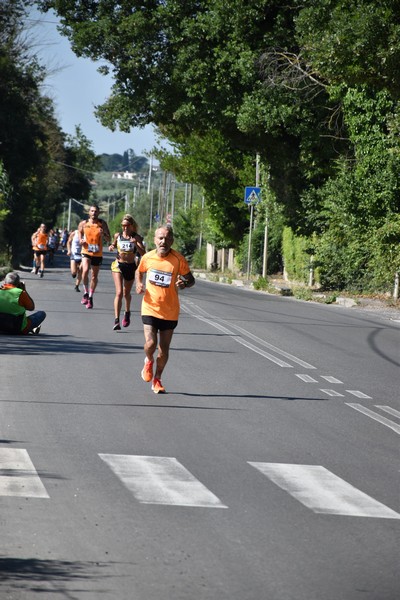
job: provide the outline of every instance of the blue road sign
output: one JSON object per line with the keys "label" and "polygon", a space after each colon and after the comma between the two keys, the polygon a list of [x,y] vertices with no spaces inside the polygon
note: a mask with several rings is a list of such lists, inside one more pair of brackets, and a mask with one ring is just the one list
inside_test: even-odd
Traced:
{"label": "blue road sign", "polygon": [[260,202],[261,188],[257,187],[245,187],[245,191],[244,200],[246,204],[251,205],[257,204]]}

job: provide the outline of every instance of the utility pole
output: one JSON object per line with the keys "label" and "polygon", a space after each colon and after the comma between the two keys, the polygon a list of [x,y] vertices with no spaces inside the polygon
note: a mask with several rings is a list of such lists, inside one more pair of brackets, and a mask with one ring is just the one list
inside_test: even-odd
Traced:
{"label": "utility pole", "polygon": [[151,230],[153,223],[153,204],[154,190],[154,186],[155,185],[151,184],[150,207],[150,212],[149,229]]}
{"label": "utility pole", "polygon": [[265,217],[264,239],[263,254],[263,261],[262,276],[265,280],[267,277],[268,253],[268,207],[265,205],[266,214]]}
{"label": "utility pole", "polygon": [[153,155],[150,155],[149,169],[148,178],[147,194],[149,195],[151,190],[151,180],[153,164]]}
{"label": "utility pole", "polygon": [[174,216],[175,208],[175,179],[172,179],[171,184],[171,224],[173,225]]}
{"label": "utility pole", "polygon": [[71,226],[71,212],[72,204],[72,200],[70,197],[69,201],[68,218],[67,226],[68,232],[70,232]]}

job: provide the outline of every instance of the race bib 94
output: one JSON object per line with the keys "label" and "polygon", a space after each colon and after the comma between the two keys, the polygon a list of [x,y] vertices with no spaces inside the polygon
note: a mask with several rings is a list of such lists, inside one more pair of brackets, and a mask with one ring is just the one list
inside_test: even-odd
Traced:
{"label": "race bib 94", "polygon": [[168,287],[171,285],[172,277],[172,272],[167,272],[151,269],[148,273],[148,280],[155,285],[163,287]]}

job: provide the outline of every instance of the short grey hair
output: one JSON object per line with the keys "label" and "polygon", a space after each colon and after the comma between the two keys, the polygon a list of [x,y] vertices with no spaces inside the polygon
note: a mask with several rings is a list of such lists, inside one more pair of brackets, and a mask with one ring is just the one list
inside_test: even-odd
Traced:
{"label": "short grey hair", "polygon": [[14,272],[11,272],[6,275],[5,280],[4,279],[5,284],[9,284],[13,285],[18,286],[20,282],[20,278],[18,273]]}

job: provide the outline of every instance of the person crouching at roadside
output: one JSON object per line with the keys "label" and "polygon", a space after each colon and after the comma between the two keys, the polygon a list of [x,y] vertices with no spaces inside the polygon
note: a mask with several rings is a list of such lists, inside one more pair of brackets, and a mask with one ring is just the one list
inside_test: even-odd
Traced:
{"label": "person crouching at roadside", "polygon": [[38,311],[27,316],[25,311],[32,311],[36,308],[33,300],[26,290],[24,282],[20,280],[18,273],[14,272],[10,272],[6,276],[0,290],[0,333],[13,334],[21,334],[26,335],[30,333],[37,335],[40,331],[41,325],[47,314],[43,311]]}

